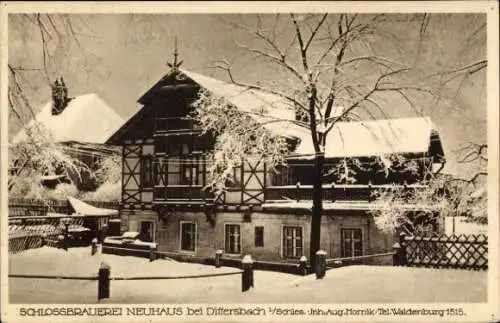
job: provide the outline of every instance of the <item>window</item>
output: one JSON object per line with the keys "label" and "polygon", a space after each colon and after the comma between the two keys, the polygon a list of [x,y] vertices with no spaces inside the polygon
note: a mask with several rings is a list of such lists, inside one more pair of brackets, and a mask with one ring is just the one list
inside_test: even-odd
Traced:
{"label": "window", "polygon": [[146,155],[141,157],[141,184],[143,188],[149,188],[153,187],[154,183],[153,164],[153,156],[151,155]]}
{"label": "window", "polygon": [[139,238],[141,241],[148,242],[153,242],[154,240],[154,222],[152,221],[141,221],[140,224],[140,233]]}
{"label": "window", "polygon": [[362,255],[362,229],[341,229],[341,237],[342,257],[353,257]]}
{"label": "window", "polygon": [[241,244],[240,225],[234,224],[226,224],[225,227],[225,252],[231,254],[240,254],[241,252]]}
{"label": "window", "polygon": [[181,170],[182,168],[181,174],[181,185],[198,185],[198,165],[194,165],[190,164],[192,165],[182,165]]}
{"label": "window", "polygon": [[255,229],[255,247],[264,247],[264,227],[260,226],[256,226]]}
{"label": "window", "polygon": [[303,255],[303,250],[302,227],[292,227],[285,226],[283,229],[283,258],[299,258]]}
{"label": "window", "polygon": [[181,222],[181,244],[180,249],[184,251],[195,251],[196,239],[196,224],[193,222]]}

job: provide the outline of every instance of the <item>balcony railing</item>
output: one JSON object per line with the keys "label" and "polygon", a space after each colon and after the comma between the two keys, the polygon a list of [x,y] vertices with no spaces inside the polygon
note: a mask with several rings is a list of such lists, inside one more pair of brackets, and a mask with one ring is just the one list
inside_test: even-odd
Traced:
{"label": "balcony railing", "polygon": [[[419,184],[405,185],[351,185],[323,185],[322,194],[322,201],[365,201],[370,202],[376,199],[377,194],[384,190],[388,190],[396,188],[402,189],[404,193],[411,194],[416,190],[425,189],[427,186]],[[279,200],[292,200],[299,201],[312,200],[313,196],[313,185],[287,185],[285,186],[274,186],[266,187],[264,191],[264,197],[266,201]]]}
{"label": "balcony railing", "polygon": [[[322,201],[349,201],[370,202],[375,201],[377,194],[385,190],[390,190],[395,188],[402,189],[403,194],[411,195],[417,190],[425,189],[427,186],[419,184],[413,184],[409,185],[323,185],[322,196]],[[154,201],[159,203],[163,202],[168,203],[214,203],[215,198],[214,193],[206,189],[201,185],[194,185],[190,186],[184,185],[169,185],[167,186],[155,186],[154,191]],[[269,186],[264,189],[264,201],[271,201],[290,200],[295,201],[311,201],[313,198],[313,185],[288,185],[286,186]]]}

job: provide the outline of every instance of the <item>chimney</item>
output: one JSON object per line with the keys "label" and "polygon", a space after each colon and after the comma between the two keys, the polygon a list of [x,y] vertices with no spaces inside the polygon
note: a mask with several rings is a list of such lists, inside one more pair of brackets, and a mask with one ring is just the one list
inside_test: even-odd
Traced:
{"label": "chimney", "polygon": [[53,85],[51,85],[52,93],[52,106],[51,115],[57,115],[61,114],[71,100],[68,96],[68,90],[66,86],[62,77],[58,81],[57,77]]}

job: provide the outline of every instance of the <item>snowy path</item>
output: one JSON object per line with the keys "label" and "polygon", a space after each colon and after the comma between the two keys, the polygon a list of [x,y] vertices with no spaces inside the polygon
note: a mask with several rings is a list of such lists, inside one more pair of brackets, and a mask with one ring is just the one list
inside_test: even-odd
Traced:
{"label": "snowy path", "polygon": [[[438,270],[415,268],[365,266],[351,266],[328,271],[324,280],[316,280],[313,274],[305,277],[265,271],[255,271],[255,288],[245,293],[241,293],[241,275],[194,279],[122,281],[111,281],[111,298],[104,301],[108,303],[306,303],[357,303],[374,302],[378,303],[453,302],[486,302],[487,272],[477,272],[457,270]],[[71,249],[67,252],[51,248],[39,248],[10,256],[9,263],[10,274],[59,274],[88,276],[95,275],[100,262],[104,261],[111,266],[111,276],[127,276],[190,275],[214,273],[237,272],[235,268],[215,268],[211,266],[175,262],[160,260],[150,263],[147,259],[99,254],[91,258],[88,247]],[[55,280],[10,278],[10,300],[14,303],[96,303],[97,281]]]}

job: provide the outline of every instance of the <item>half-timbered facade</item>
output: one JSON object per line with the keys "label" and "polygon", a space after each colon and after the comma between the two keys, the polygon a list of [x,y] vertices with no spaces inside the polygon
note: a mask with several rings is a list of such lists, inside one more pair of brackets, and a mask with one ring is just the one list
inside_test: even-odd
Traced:
{"label": "half-timbered facade", "polygon": [[[192,104],[201,89],[222,96],[239,109],[250,110],[257,109],[271,101],[274,109],[279,98],[255,91],[251,91],[208,77],[175,67],[138,100],[143,107],[132,117],[109,139],[107,143],[122,146],[123,162],[123,176],[121,213],[122,231],[139,231],[143,241],[156,241],[160,251],[177,252],[200,256],[212,256],[217,249],[222,249],[228,257],[250,253],[258,259],[280,260],[295,259],[304,255],[308,257],[312,188],[309,174],[313,169],[310,135],[306,130],[291,124],[274,128],[291,140],[293,150],[289,157],[287,167],[271,172],[262,160],[244,159],[239,167],[234,168],[233,180],[224,192],[215,193],[206,188],[210,181],[207,174],[208,153],[213,147],[215,138],[209,133],[202,133],[191,117]],[[370,214],[373,190],[385,185],[395,183],[417,189],[425,180],[426,170],[444,162],[444,154],[438,133],[429,118],[409,118],[356,123],[340,123],[330,136],[325,153],[324,210],[321,247],[333,257],[344,257],[381,252],[391,249],[393,236],[384,234],[377,229]],[[405,157],[405,163],[413,162],[412,171],[384,174],[376,156],[395,154]],[[356,170],[357,181],[353,183],[336,171],[337,164],[347,158]],[[295,113],[288,108],[278,113],[295,118]]]}

